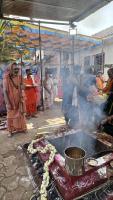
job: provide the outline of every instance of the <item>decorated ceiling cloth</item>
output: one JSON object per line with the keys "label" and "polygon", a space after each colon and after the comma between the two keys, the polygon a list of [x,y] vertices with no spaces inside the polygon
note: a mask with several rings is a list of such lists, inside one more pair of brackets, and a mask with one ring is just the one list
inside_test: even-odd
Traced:
{"label": "decorated ceiling cloth", "polygon": [[[39,26],[31,23],[9,20],[0,20],[0,51],[2,57],[8,57],[16,59],[22,56],[21,55],[21,54],[29,58],[34,52],[35,51],[39,49]],[[70,52],[72,51],[73,41],[73,37],[68,35],[70,34],[69,33],[64,31],[60,31],[53,29],[40,26],[41,42],[41,46],[44,51],[59,51],[61,50]],[[101,40],[85,36],[79,35],[75,35],[74,38],[78,42],[79,48],[86,48],[90,46],[93,47],[97,45],[101,45]]]}

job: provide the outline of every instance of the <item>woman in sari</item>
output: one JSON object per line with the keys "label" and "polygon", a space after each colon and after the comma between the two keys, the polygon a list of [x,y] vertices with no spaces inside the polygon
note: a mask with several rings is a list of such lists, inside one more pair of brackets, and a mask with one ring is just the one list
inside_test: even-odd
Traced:
{"label": "woman in sari", "polygon": [[105,83],[103,76],[102,77],[102,73],[103,72],[99,71],[96,76],[96,85],[99,92],[101,92],[103,90],[104,86],[104,81]]}
{"label": "woman in sari", "polygon": [[43,82],[44,86],[44,98],[45,96],[44,101],[44,105],[47,110],[49,108],[52,107],[53,103],[53,98],[54,94],[53,83],[52,78],[50,78],[48,73],[46,73],[44,83]]}
{"label": "woman in sari", "polygon": [[25,89],[25,93],[26,101],[25,100],[26,104],[26,111],[28,119],[30,117],[36,117],[37,109],[37,86],[35,82],[33,77],[32,76],[31,70],[30,69],[26,69],[26,76],[27,74],[26,78],[24,78]]}
{"label": "woman in sari", "polygon": [[108,77],[109,77],[105,88],[103,88],[102,92],[103,90],[103,94],[104,93],[108,94],[108,96],[113,87],[113,68],[111,68],[106,72],[108,73]]}
{"label": "woman in sari", "polygon": [[16,63],[13,63],[9,68],[5,74],[3,80],[4,95],[6,104],[7,114],[7,124],[9,133],[8,136],[12,136],[13,133],[18,132],[26,132],[27,130],[26,122],[25,117],[25,113],[24,100],[21,85],[22,87],[22,80],[20,75],[19,74],[19,69]]}
{"label": "woman in sari", "polygon": [[108,78],[107,84],[105,88],[103,90],[104,93],[107,94],[108,97],[106,103],[105,104],[104,111],[107,116],[109,116],[113,115],[113,68],[111,68],[108,70],[108,74],[109,80]]}

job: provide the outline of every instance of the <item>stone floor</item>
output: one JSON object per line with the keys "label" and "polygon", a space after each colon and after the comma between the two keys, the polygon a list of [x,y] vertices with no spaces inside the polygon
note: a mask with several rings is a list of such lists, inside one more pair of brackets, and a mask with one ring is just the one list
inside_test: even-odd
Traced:
{"label": "stone floor", "polygon": [[10,138],[7,137],[7,132],[6,130],[2,131],[0,131],[0,200],[29,200],[31,196],[33,193],[34,189],[28,175],[28,169],[25,157],[21,149],[21,145],[30,141],[38,134],[42,133],[45,134],[50,134],[55,131],[58,127],[64,124],[64,121],[63,116],[61,112],[60,106],[56,105],[55,105],[53,109],[38,113],[38,117],[27,121],[28,130],[28,134],[17,134]]}

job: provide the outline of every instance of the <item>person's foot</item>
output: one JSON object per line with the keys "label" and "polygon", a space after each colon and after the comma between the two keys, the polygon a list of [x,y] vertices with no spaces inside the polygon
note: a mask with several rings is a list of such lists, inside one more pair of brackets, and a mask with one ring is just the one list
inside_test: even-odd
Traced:
{"label": "person's foot", "polygon": [[7,137],[8,135],[8,137],[12,137],[12,133],[8,133]]}
{"label": "person's foot", "polygon": [[35,115],[33,115],[30,117],[37,118],[37,115],[33,114]]}
{"label": "person's foot", "polygon": [[28,120],[32,117],[30,116],[26,116],[26,120],[27,118]]}
{"label": "person's foot", "polygon": [[28,130],[26,130],[24,131],[22,132],[26,134],[28,133]]}

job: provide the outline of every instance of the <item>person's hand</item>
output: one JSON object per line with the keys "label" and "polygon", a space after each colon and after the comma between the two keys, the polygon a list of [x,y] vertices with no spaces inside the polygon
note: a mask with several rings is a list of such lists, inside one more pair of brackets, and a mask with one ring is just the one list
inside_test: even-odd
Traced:
{"label": "person's hand", "polygon": [[7,107],[8,110],[12,110],[12,105],[10,104],[8,104]]}
{"label": "person's hand", "polygon": [[89,101],[93,101],[94,100],[93,96],[89,95],[88,97],[87,95],[87,100]]}
{"label": "person's hand", "polygon": [[26,85],[27,88],[28,86],[28,88],[33,86],[31,85]]}
{"label": "person's hand", "polygon": [[111,123],[111,121],[113,118],[113,116],[108,116],[106,119],[102,120],[101,124],[103,125],[104,124],[108,122],[109,123]]}
{"label": "person's hand", "polygon": [[49,95],[51,95],[51,90],[48,90]]}
{"label": "person's hand", "polygon": [[104,125],[107,121],[107,119],[105,119],[101,121],[101,125]]}
{"label": "person's hand", "polygon": [[20,86],[21,90],[25,90],[25,85],[22,85]]}
{"label": "person's hand", "polygon": [[31,88],[35,88],[37,86],[33,84],[32,83]]}
{"label": "person's hand", "polygon": [[113,116],[109,116],[107,119],[108,123],[111,123],[112,119],[113,121]]}

